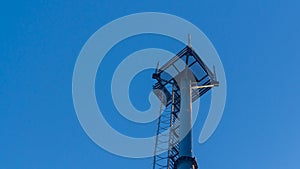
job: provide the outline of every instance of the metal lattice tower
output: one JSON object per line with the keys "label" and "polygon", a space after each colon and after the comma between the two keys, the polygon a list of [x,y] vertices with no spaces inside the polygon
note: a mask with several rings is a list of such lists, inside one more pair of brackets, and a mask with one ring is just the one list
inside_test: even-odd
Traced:
{"label": "metal lattice tower", "polygon": [[[197,163],[194,157],[192,157],[191,146],[192,145],[191,141],[191,131],[184,131],[189,127],[191,120],[191,103],[199,98],[213,87],[219,85],[215,73],[212,73],[192,48],[190,44],[190,38],[189,40],[189,45],[184,48],[175,56],[161,67],[157,69],[152,78],[158,80],[153,86],[154,92],[161,102],[160,111],[160,115],[158,122],[157,133],[154,152],[153,169],[197,169],[198,167]],[[186,135],[182,134],[186,132]]]}

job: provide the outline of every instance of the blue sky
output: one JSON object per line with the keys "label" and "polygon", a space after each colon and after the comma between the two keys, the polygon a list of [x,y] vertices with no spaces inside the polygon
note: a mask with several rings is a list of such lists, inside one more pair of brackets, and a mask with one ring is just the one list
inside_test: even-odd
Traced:
{"label": "blue sky", "polygon": [[[77,56],[85,42],[97,29],[115,19],[133,13],[151,11],[169,13],[184,18],[199,27],[213,43],[221,58],[227,78],[227,100],[223,118],[217,130],[207,143],[201,145],[196,142],[204,120],[206,107],[204,106],[194,127],[194,153],[198,160],[200,168],[221,169],[267,169],[271,168],[282,169],[299,169],[300,143],[300,110],[298,106],[300,98],[300,91],[298,86],[300,82],[299,71],[300,53],[299,48],[300,40],[300,4],[297,0],[278,1],[280,0],[228,1],[155,1],[125,1],[105,0],[84,2],[85,1],[18,1],[2,2],[1,8],[0,56],[0,169],[71,168],[77,169],[86,168],[126,168],[130,169],[151,168],[152,159],[130,159],[117,156],[103,150],[90,140],[81,127],[77,119],[72,100],[72,75]],[[113,127],[124,133],[135,136],[151,135],[155,132],[154,123],[142,126],[137,131],[135,123],[123,121],[119,123],[114,123],[119,116],[112,104],[109,92],[109,78],[116,65],[127,55],[136,50],[148,47],[159,47],[177,53],[183,45],[163,37],[149,35],[148,37],[133,37],[119,44],[108,53],[106,63],[102,73],[97,74],[96,85],[97,97],[103,106],[104,115]],[[142,92],[131,91],[131,96],[136,107],[143,110],[149,106],[145,97],[152,86],[151,71],[146,71],[139,74],[132,83],[132,87]],[[209,103],[209,96],[203,98],[203,103]],[[109,55],[118,57],[112,59]],[[147,87],[141,87],[142,82]]]}

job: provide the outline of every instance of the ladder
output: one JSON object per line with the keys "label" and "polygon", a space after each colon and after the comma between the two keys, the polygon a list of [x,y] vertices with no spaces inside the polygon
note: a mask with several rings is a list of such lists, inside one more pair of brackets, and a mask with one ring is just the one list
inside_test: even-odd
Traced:
{"label": "ladder", "polygon": [[180,102],[179,87],[173,84],[172,87],[171,103],[164,105],[161,101],[159,113],[158,123],[155,142],[153,162],[153,169],[173,169],[175,162],[179,156],[179,124],[180,124],[179,120],[178,115],[180,108]]}

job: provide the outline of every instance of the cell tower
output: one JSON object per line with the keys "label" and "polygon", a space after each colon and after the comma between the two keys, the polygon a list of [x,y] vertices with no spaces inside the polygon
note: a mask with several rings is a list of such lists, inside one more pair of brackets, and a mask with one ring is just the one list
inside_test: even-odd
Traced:
{"label": "cell tower", "polygon": [[188,41],[188,45],[175,56],[161,67],[157,66],[156,72],[151,76],[158,81],[153,85],[153,90],[155,94],[161,102],[160,111],[159,109],[160,116],[158,120],[158,125],[156,135],[153,164],[153,169],[197,169],[198,167],[196,160],[192,153],[192,133],[191,129],[192,125],[192,103],[203,95],[213,87],[219,85],[219,83],[216,79],[216,75],[215,70],[212,72],[193,49],[190,43],[190,35]]}

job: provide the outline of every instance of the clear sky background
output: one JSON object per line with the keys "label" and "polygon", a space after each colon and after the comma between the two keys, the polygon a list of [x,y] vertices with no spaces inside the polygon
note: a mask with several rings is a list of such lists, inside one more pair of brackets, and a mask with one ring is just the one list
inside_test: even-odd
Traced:
{"label": "clear sky background", "polygon": [[[152,167],[152,158],[140,159],[130,159],[117,156],[103,150],[90,140],[81,127],[74,111],[72,99],[72,74],[76,59],[84,43],[97,29],[115,19],[132,13],[149,11],[169,13],[184,18],[199,27],[213,43],[219,54],[224,66],[227,79],[227,101],[222,121],[213,136],[204,144],[200,145],[197,141],[205,117],[208,106],[203,106],[194,129],[194,153],[201,169],[300,169],[300,163],[300,101],[299,78],[300,49],[300,3],[296,0],[264,0],[240,1],[236,0],[222,1],[213,0],[207,1],[160,1],[154,0],[126,1],[106,0],[76,1],[57,1],[3,1],[0,6],[1,27],[0,36],[0,169],[7,169],[100,169],[148,169]],[[152,135],[155,131],[155,122],[144,126],[127,121],[120,116],[112,104],[110,93],[110,79],[114,69],[127,55],[137,50],[150,47],[156,47],[166,49],[175,53],[181,50],[183,45],[165,37],[150,35],[133,37],[120,43],[108,53],[103,66],[97,75],[96,90],[98,101],[105,116],[112,126],[122,133],[139,137]],[[130,94],[134,105],[139,109],[143,110],[148,108],[147,97],[153,83],[150,70],[141,73],[133,80]],[[204,105],[209,104],[209,93],[202,100]]]}

